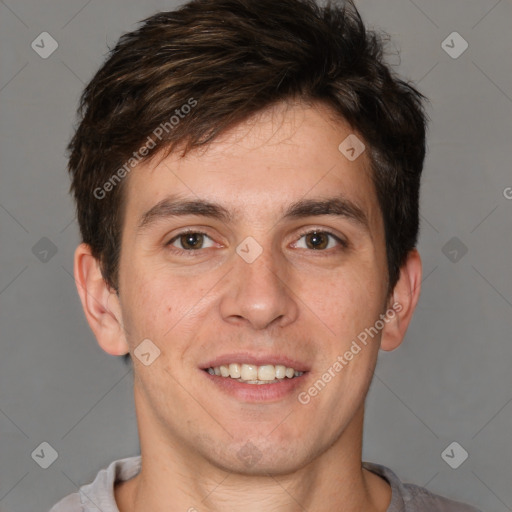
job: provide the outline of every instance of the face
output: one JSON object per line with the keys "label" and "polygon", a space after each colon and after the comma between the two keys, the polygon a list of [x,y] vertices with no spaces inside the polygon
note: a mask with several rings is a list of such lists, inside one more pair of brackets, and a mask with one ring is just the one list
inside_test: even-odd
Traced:
{"label": "face", "polygon": [[189,153],[184,159],[176,155],[134,168],[127,182],[119,275],[120,306],[131,354],[144,339],[146,359],[152,360],[157,346],[161,354],[147,366],[134,357],[136,405],[141,438],[146,431],[195,458],[226,470],[250,473],[282,473],[302,467],[334,445],[360,411],[375,368],[380,332],[349,359],[345,356],[360,333],[375,325],[387,307],[387,270],[383,221],[370,175],[367,153],[350,162],[337,147],[352,132],[349,126],[334,117],[326,107],[297,105],[285,107],[281,105],[256,116],[216,140],[205,151]]}

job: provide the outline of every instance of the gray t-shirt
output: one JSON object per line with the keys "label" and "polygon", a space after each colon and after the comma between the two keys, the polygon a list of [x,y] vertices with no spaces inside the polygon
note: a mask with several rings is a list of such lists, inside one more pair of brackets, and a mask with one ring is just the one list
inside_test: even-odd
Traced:
{"label": "gray t-shirt", "polygon": [[[114,496],[114,486],[116,482],[128,480],[139,473],[141,466],[141,455],[113,461],[106,469],[101,469],[92,483],[82,486],[77,493],[70,494],[53,506],[49,512],[119,512]],[[481,512],[474,507],[433,494],[424,488],[411,484],[403,484],[392,470],[382,465],[362,461],[363,467],[381,476],[390,484],[392,491],[391,502],[386,512]]]}

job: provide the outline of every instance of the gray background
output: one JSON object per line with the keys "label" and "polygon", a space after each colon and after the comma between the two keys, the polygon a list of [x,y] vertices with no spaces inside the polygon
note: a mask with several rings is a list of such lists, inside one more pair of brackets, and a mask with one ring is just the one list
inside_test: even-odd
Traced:
{"label": "gray background", "polygon": [[[424,264],[423,294],[404,344],[396,351],[381,355],[368,399],[363,459],[391,466],[403,480],[425,486],[432,491],[472,503],[485,511],[512,511],[511,374],[512,292],[511,251],[512,188],[510,149],[512,109],[512,3],[508,0],[385,0],[361,0],[356,2],[368,24],[388,30],[402,56],[389,59],[431,99],[429,150],[423,180],[420,248]],[[65,146],[71,136],[79,94],[121,33],[135,28],[135,22],[162,9],[172,9],[177,3],[163,0],[7,0],[0,2],[1,187],[0,192],[1,253],[0,296],[1,346],[0,369],[0,511],[46,511],[54,502],[88,482],[113,459],[138,454],[137,430],[132,398],[132,371],[119,359],[102,353],[84,319],[72,276],[72,252],[79,241],[66,171]],[[455,440],[470,454],[466,462],[453,470],[440,455]],[[45,440],[59,453],[56,462],[43,470],[30,455]],[[456,60],[449,56],[440,43],[456,30],[470,45]],[[46,30],[60,45],[52,55],[43,60],[30,46]],[[462,452],[458,447],[450,454],[456,462]],[[446,42],[457,51],[460,42]]]}

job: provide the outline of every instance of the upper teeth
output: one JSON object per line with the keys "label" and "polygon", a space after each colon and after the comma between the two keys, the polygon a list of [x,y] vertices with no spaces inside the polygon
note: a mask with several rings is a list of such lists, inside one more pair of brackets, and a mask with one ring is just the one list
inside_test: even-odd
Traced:
{"label": "upper teeth", "polygon": [[265,382],[273,381],[277,379],[291,378],[300,376],[304,372],[297,371],[292,368],[281,365],[273,365],[269,364],[260,366],[249,364],[245,364],[231,363],[231,364],[208,368],[207,370],[210,374],[224,377],[228,377],[252,383]]}

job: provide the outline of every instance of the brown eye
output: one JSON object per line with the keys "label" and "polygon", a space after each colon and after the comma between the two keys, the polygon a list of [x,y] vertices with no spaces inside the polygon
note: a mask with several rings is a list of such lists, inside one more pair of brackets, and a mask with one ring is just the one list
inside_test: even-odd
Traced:
{"label": "brown eye", "polygon": [[[194,232],[190,231],[179,234],[169,241],[167,245],[175,247],[177,251],[183,250],[190,252],[199,250],[204,248],[213,246],[213,241],[211,241],[210,237],[204,233],[198,232]],[[204,245],[208,239],[210,241],[208,245]]]}
{"label": "brown eye", "polygon": [[199,233],[189,233],[180,236],[180,242],[185,250],[196,249],[202,245],[204,236]]}
{"label": "brown eye", "polygon": [[337,236],[327,231],[315,230],[303,233],[295,244],[295,247],[312,250],[322,251],[340,246],[343,248],[347,248],[347,243],[345,242]]}
{"label": "brown eye", "polygon": [[306,244],[309,249],[324,249],[328,246],[329,242],[329,235],[325,233],[319,232],[313,232],[306,235]]}

